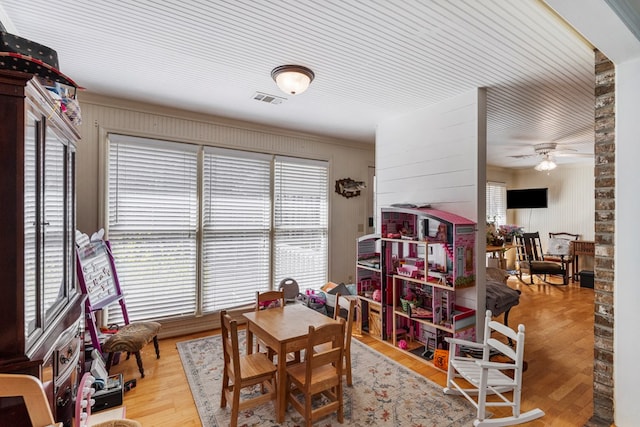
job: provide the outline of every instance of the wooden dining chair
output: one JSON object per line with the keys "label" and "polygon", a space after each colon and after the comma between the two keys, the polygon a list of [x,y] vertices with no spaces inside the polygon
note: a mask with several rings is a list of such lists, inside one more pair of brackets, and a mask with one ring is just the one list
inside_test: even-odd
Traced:
{"label": "wooden dining chair", "polygon": [[[337,321],[340,317],[345,319],[345,333],[344,348],[343,352],[344,354],[343,373],[346,377],[348,387],[352,385],[351,354],[350,351],[355,312],[356,299],[343,296],[338,293],[336,296],[336,301],[333,318]],[[328,349],[331,343],[326,343],[315,348],[316,352],[324,349]]]}
{"label": "wooden dining chair", "polygon": [[[334,323],[321,326],[317,328],[309,325],[309,331],[304,362],[287,367],[287,378],[286,382],[287,400],[305,419],[306,425],[311,427],[314,421],[336,411],[339,424],[344,422],[342,379],[344,335],[345,331],[345,319],[340,319],[339,323]],[[320,393],[327,398],[327,402],[320,406],[312,407],[312,398]],[[330,343],[329,349],[318,351],[313,350],[325,343]]]}
{"label": "wooden dining chair", "polygon": [[[225,408],[230,403],[232,412],[230,422],[231,427],[237,427],[238,415],[241,410],[254,407],[276,399],[276,366],[268,359],[264,353],[256,353],[245,355],[240,355],[237,330],[237,323],[224,310],[220,312],[220,319],[224,359],[224,369],[221,394],[221,407]],[[257,396],[240,400],[241,389],[260,384],[260,392]],[[274,403],[274,411],[277,409]]]}
{"label": "wooden dining chair", "polygon": [[256,300],[255,311],[277,307],[283,307],[285,304],[284,291],[268,291],[262,292],[256,291]]}
{"label": "wooden dining chair", "polygon": [[[268,291],[262,292],[256,291],[255,304],[255,311],[258,311],[271,308],[278,307],[282,307],[285,305],[284,292],[282,291]],[[260,346],[265,347],[269,357],[272,361],[274,352],[258,339],[256,337],[256,351],[260,351]]]}
{"label": "wooden dining chair", "polygon": [[336,306],[334,312],[334,319],[338,319],[342,314],[342,310],[345,310],[346,317],[345,330],[344,351],[343,349],[344,357],[343,372],[346,377],[348,386],[352,386],[351,352],[350,353],[352,334],[355,314],[356,298],[348,298],[337,293],[336,300]]}
{"label": "wooden dining chair", "polygon": [[[256,291],[255,306],[255,311],[257,311],[277,307],[284,307],[286,303],[284,290],[278,291],[270,291],[260,292]],[[268,358],[273,361],[275,352],[274,350],[270,348],[258,338],[256,336],[256,352],[260,352],[263,346],[266,353]],[[300,355],[300,351],[294,352],[290,362],[295,363],[300,363],[301,358]],[[251,343],[247,344],[251,346]]]}
{"label": "wooden dining chair", "polygon": [[35,427],[62,427],[63,423],[56,423],[53,416],[52,412],[42,384],[39,379],[31,375],[15,374],[0,374],[0,397],[22,397],[31,423]]}

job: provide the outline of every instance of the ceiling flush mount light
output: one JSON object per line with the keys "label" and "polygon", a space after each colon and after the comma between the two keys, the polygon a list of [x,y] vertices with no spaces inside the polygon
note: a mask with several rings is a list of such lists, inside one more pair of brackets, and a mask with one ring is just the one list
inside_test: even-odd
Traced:
{"label": "ceiling flush mount light", "polygon": [[556,168],[558,166],[557,165],[554,161],[550,159],[549,154],[545,154],[542,161],[536,166],[535,165],[535,170],[540,171],[550,171]]}
{"label": "ceiling flush mount light", "polygon": [[271,75],[274,80],[280,89],[284,92],[291,95],[297,95],[303,93],[309,86],[315,76],[313,71],[306,67],[298,65],[283,65],[275,68],[271,71]]}

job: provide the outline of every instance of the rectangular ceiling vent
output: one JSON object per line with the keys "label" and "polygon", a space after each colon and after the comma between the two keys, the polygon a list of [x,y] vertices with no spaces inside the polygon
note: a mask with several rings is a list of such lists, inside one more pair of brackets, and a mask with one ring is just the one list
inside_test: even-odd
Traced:
{"label": "rectangular ceiling vent", "polygon": [[288,99],[285,98],[260,92],[255,92],[253,96],[253,99],[258,101],[276,105],[281,104]]}

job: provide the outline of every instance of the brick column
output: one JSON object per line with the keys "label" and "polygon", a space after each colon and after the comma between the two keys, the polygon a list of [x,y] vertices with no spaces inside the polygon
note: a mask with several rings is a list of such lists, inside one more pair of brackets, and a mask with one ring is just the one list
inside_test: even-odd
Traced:
{"label": "brick column", "polygon": [[595,209],[595,259],[594,263],[595,277],[594,285],[595,303],[594,334],[595,338],[594,353],[594,364],[593,415],[587,426],[608,426],[613,423],[614,415],[613,341],[614,309],[613,293],[614,288],[615,210],[615,66],[609,59],[597,50],[595,56]]}

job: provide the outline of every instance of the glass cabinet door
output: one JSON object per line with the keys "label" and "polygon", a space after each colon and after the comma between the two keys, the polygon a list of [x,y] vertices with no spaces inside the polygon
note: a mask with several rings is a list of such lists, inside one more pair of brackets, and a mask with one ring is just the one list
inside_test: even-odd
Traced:
{"label": "glass cabinet door", "polygon": [[38,309],[39,305],[38,301],[40,294],[38,289],[39,283],[37,279],[37,244],[38,240],[37,235],[39,211],[38,206],[37,177],[38,173],[37,158],[38,143],[41,123],[31,111],[27,111],[25,131],[24,168],[24,298],[25,337],[30,337],[42,324],[40,313]]}
{"label": "glass cabinet door", "polygon": [[45,316],[45,322],[56,314],[68,297],[67,274],[68,266],[65,227],[66,229],[66,207],[65,195],[67,179],[67,143],[57,135],[51,127],[47,126],[44,144],[43,194],[42,237],[42,259],[43,305]]}

